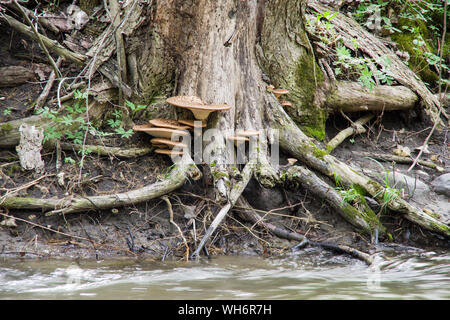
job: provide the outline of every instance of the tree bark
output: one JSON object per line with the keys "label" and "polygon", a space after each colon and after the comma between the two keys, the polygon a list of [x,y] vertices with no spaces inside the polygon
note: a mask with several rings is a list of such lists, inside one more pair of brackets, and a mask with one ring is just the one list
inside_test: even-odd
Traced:
{"label": "tree bark", "polygon": [[34,73],[30,70],[24,67],[18,66],[10,66],[6,67],[0,67],[0,87],[13,87],[24,83],[31,80],[35,77]]}

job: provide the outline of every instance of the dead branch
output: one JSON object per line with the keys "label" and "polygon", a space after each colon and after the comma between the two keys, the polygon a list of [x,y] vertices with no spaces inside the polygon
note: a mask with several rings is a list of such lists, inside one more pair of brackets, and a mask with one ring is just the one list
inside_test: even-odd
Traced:
{"label": "dead branch", "polygon": [[[372,153],[366,152],[361,152],[353,151],[353,153],[360,156],[373,158],[378,160],[385,161],[400,163],[409,164],[413,163],[414,160],[408,157],[405,157],[387,154]],[[430,161],[420,160],[418,160],[418,164],[435,169],[441,173],[444,169],[436,164]]]}
{"label": "dead branch", "polygon": [[190,258],[198,258],[199,254],[203,247],[225,217],[229,211],[234,205],[243,192],[249,181],[253,175],[255,164],[252,162],[248,162],[244,168],[241,173],[242,179],[235,184],[231,190],[229,195],[227,204],[220,210],[206,232],[200,243],[195,251]]}
{"label": "dead branch", "polygon": [[73,52],[67,49],[62,46],[56,41],[44,36],[40,34],[37,35],[28,27],[7,14],[2,14],[0,17],[0,21],[3,21],[16,30],[26,35],[32,39],[36,41],[42,40],[43,45],[48,49],[54,52],[60,56],[79,65],[83,65],[86,60],[86,56],[78,53]]}
{"label": "dead branch", "polygon": [[363,117],[362,117],[355,122],[349,127],[345,129],[340,132],[332,139],[327,143],[326,148],[329,153],[339,145],[348,137],[354,134],[360,134],[366,132],[366,129],[362,126],[364,125],[371,120],[374,116],[373,114],[368,114]]}
{"label": "dead branch", "polygon": [[[56,79],[56,75],[55,70],[52,70],[52,71],[47,82],[47,83],[42,92],[36,101],[34,108],[36,110],[40,108],[44,105],[47,98],[49,94],[55,80]],[[59,68],[61,64],[63,58],[59,57],[56,62],[56,67]]]}

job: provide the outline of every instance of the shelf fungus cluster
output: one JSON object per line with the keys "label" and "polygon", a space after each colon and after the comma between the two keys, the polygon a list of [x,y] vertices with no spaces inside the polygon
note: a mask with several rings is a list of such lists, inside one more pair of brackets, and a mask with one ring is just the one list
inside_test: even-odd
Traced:
{"label": "shelf fungus cluster", "polygon": [[197,120],[206,121],[210,113],[217,111],[224,111],[229,110],[233,107],[225,104],[206,104],[199,98],[195,96],[176,96],[166,99],[167,103],[177,107],[191,110]]}
{"label": "shelf fungus cluster", "polygon": [[277,99],[283,107],[292,107],[292,105],[289,101],[283,100],[280,99],[282,95],[286,95],[289,94],[289,91],[285,89],[277,89],[272,85],[268,85],[267,87],[267,91],[273,93]]}
{"label": "shelf fungus cluster", "polygon": [[195,96],[176,96],[166,99],[166,102],[177,107],[191,110],[196,120],[190,120],[154,119],[149,120],[148,124],[136,125],[133,128],[134,131],[139,131],[144,132],[154,137],[151,141],[152,145],[157,148],[154,153],[172,155],[183,155],[188,145],[179,141],[184,137],[190,137],[189,131],[200,128],[205,128],[207,118],[211,112],[229,110],[233,107],[225,104],[206,104],[199,98]]}

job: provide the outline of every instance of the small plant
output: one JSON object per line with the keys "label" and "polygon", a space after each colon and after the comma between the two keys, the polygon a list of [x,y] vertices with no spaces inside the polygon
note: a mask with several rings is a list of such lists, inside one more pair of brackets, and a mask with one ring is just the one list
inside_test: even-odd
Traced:
{"label": "small plant", "polygon": [[6,108],[3,112],[3,115],[6,116],[10,115],[12,112],[11,107]]}
{"label": "small plant", "polygon": [[143,110],[147,108],[147,105],[137,105],[137,106],[133,103],[127,100],[126,99],[125,103],[127,107],[131,110],[131,114],[130,115],[131,119],[133,119],[138,111]]}

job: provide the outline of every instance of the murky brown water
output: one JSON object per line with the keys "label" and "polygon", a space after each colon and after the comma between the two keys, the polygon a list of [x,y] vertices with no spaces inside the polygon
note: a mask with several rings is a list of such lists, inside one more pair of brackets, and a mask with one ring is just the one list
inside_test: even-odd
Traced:
{"label": "murky brown water", "polygon": [[267,258],[240,256],[223,256],[197,262],[170,262],[158,263],[129,260],[83,261],[78,266],[71,261],[51,260],[0,260],[0,299],[213,299],[450,299],[450,253],[415,251],[400,254],[392,252],[379,253],[374,264],[370,267],[357,260],[310,248],[298,254],[289,254],[281,258]]}

